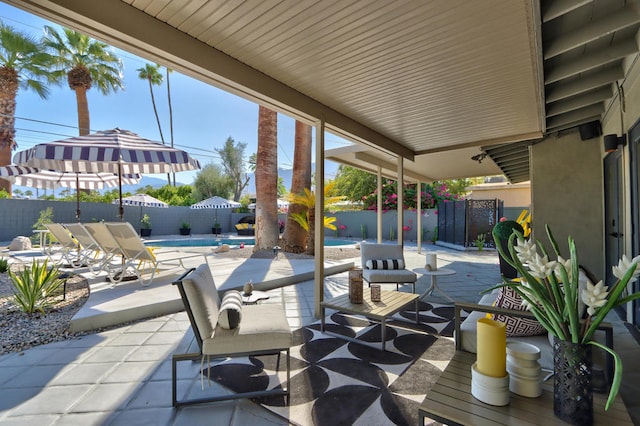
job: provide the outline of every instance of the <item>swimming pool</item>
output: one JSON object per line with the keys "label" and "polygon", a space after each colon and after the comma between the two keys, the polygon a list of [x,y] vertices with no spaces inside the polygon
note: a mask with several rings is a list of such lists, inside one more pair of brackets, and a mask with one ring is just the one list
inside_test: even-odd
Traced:
{"label": "swimming pool", "polygon": [[[255,245],[255,238],[235,238],[229,239],[222,238],[218,239],[214,238],[186,238],[188,239],[157,240],[145,242],[145,245],[149,246],[164,247],[199,247],[218,246],[225,244],[232,246],[237,246],[241,244],[248,245]],[[339,246],[355,244],[355,241],[335,239],[325,239],[325,246]]]}

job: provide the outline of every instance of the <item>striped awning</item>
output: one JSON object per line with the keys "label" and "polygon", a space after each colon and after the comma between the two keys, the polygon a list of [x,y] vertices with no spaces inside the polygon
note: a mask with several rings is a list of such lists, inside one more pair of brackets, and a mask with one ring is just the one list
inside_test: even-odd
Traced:
{"label": "striped awning", "polygon": [[53,170],[73,172],[102,172],[127,174],[138,173],[167,173],[198,169],[200,168],[199,162],[184,151],[143,138],[132,132],[116,128],[116,129],[96,132],[88,135],[39,144],[29,149],[21,151],[15,154],[14,159],[15,164]]}

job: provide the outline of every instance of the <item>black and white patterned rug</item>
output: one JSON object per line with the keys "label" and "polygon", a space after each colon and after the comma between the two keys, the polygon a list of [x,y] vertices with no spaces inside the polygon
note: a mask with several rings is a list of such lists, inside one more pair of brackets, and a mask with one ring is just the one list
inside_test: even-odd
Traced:
{"label": "black and white patterned rug", "polygon": [[[294,424],[305,425],[416,425],[418,420],[418,407],[431,387],[454,354],[453,331],[453,306],[419,302],[420,323],[416,325],[414,308],[396,314],[386,332],[386,351],[380,350],[380,325],[359,317],[353,317],[335,313],[326,322],[326,329],[376,345],[366,346],[320,332],[319,322],[294,331],[294,346],[291,350],[291,397],[288,405],[284,397],[267,397],[253,400]],[[280,386],[285,376],[285,372],[276,370],[276,356],[229,359],[211,366],[211,379],[236,392],[269,389]],[[281,371],[285,366],[283,357]]]}

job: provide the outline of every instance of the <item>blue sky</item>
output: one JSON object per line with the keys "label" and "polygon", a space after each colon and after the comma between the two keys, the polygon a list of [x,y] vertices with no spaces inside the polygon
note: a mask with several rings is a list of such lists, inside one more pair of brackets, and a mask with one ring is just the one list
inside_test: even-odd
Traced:
{"label": "blue sky", "polygon": [[[221,147],[230,135],[235,141],[248,143],[245,152],[247,158],[257,150],[257,133],[258,105],[254,103],[173,71],[170,76],[173,113],[175,146],[187,151],[200,160],[202,165],[220,161],[214,150]],[[110,129],[116,127],[132,131],[148,139],[161,141],[152,106],[147,82],[138,78],[136,70],[151,62],[116,48],[124,63],[124,80],[125,90],[105,97],[93,88],[88,93],[88,99],[92,131]],[[36,144],[78,135],[75,93],[66,86],[51,87],[51,92],[47,100],[43,100],[36,94],[20,90],[17,97],[16,120],[16,140],[20,151]],[[0,3],[0,18],[6,24],[37,37],[41,37],[43,25],[57,25],[4,3]],[[278,163],[281,168],[292,168],[294,131],[294,119],[278,113]],[[166,85],[153,87],[165,139],[169,140],[169,120]],[[326,134],[326,148],[342,146],[350,143],[333,135]],[[176,181],[190,184],[197,172],[183,172],[176,175]]]}

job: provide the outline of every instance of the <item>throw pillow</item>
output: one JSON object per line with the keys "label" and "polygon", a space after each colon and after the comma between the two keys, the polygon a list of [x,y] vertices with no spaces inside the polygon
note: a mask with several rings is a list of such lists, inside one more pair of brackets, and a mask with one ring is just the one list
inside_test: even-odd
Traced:
{"label": "throw pillow", "polygon": [[[500,314],[496,314],[492,317],[495,320],[506,323],[506,333],[507,337],[533,336],[538,335],[545,334],[546,330],[537,320],[510,316]],[[526,310],[522,305],[522,299],[514,290],[508,287],[502,287],[499,292],[494,306],[522,311]]]}
{"label": "throw pillow", "polygon": [[386,259],[384,260],[367,260],[365,266],[369,269],[403,269],[405,268],[403,259]]}
{"label": "throw pillow", "polygon": [[229,290],[224,296],[221,303],[218,322],[221,327],[225,329],[234,329],[240,324],[242,308],[242,297],[239,291],[233,290]]}

